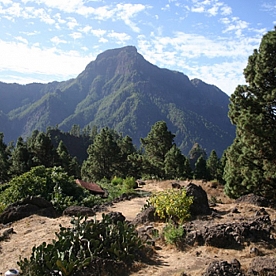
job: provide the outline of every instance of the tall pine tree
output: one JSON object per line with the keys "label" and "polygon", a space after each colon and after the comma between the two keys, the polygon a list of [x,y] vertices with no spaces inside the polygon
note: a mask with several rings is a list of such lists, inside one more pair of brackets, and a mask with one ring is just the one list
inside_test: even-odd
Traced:
{"label": "tall pine tree", "polygon": [[166,122],[162,121],[157,121],[152,127],[146,138],[141,138],[141,143],[144,150],[144,154],[146,162],[151,165],[151,170],[152,174],[160,178],[165,178],[165,163],[164,163],[167,152],[171,149],[175,135],[170,132],[167,127]]}
{"label": "tall pine tree", "polygon": [[249,57],[247,66],[244,71],[244,75],[248,85],[239,85],[231,97],[229,116],[233,124],[236,124],[236,137],[233,143],[227,151],[226,156],[227,161],[225,167],[224,178],[226,182],[225,191],[229,196],[235,198],[244,194],[253,193],[267,197],[276,198],[276,97],[276,28],[264,35],[258,50],[254,50],[253,54]]}

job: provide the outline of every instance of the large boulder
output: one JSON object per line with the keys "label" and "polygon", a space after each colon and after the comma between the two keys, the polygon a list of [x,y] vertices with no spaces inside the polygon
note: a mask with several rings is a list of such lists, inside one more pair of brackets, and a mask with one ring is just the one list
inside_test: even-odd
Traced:
{"label": "large boulder", "polygon": [[209,215],[211,214],[211,210],[209,206],[207,194],[203,189],[201,186],[198,186],[192,183],[189,183],[186,187],[187,196],[192,196],[193,198],[193,202],[191,206],[190,207],[190,212],[192,217],[195,217],[199,215]]}
{"label": "large boulder", "polygon": [[20,201],[14,203],[8,206],[0,215],[0,223],[4,224],[16,221],[34,214],[53,218],[57,217],[57,214],[51,202],[48,201],[41,197],[30,196]]}

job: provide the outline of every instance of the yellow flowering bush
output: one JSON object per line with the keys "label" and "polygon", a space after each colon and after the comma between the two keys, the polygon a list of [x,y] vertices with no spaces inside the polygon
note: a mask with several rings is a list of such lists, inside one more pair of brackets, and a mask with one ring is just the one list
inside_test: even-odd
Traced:
{"label": "yellow flowering bush", "polygon": [[173,189],[169,189],[167,190],[158,192],[152,195],[151,196],[148,201],[155,208],[155,212],[157,216],[161,219],[170,220],[181,223],[186,220],[191,216],[189,211],[190,207],[193,202],[193,197],[186,195],[186,189],[180,189],[179,190]]}

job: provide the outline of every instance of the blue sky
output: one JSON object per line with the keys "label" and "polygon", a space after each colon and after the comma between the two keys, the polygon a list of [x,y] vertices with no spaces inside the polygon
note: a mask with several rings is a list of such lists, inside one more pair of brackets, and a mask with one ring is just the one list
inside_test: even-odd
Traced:
{"label": "blue sky", "polygon": [[187,75],[190,79],[199,78],[206,82],[217,86],[229,95],[234,92],[236,85],[244,83],[243,70],[247,63],[248,56],[258,47],[262,37],[266,32],[273,29],[276,24],[276,0],[154,0],[150,1],[140,0],[133,1],[73,0],[0,0],[0,20],[1,24],[0,39],[0,81],[22,83],[59,81],[73,78],[83,71],[86,65],[95,59],[98,54],[106,50],[131,45],[136,46],[137,50],[149,61],[157,66],[179,71]]}

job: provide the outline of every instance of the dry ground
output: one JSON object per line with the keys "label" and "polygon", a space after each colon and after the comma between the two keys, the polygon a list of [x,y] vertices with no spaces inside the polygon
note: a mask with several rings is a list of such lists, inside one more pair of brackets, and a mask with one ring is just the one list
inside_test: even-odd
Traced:
{"label": "dry ground", "polygon": [[[235,257],[241,262],[242,267],[246,268],[253,258],[250,252],[250,245],[246,246],[243,250],[228,250],[205,246],[195,246],[187,248],[183,251],[177,251],[174,247],[166,245],[160,241],[155,247],[156,253],[155,265],[139,265],[139,269],[130,276],[152,275],[159,276],[173,276],[180,275],[184,271],[187,275],[196,276],[201,275],[205,270],[209,263],[214,260],[223,260],[230,261]],[[16,263],[20,257],[29,257],[33,246],[41,244],[43,241],[50,242],[55,238],[55,234],[59,229],[60,224],[65,227],[70,225],[71,218],[63,216],[59,218],[55,219],[34,215],[13,223],[7,227],[13,227],[15,232],[9,240],[0,242],[0,275],[4,275],[5,271],[11,268],[18,268]],[[219,211],[229,213],[223,216],[219,221],[224,222],[234,221],[240,218],[240,216],[253,216],[259,208],[255,206],[246,204],[236,204],[224,195],[222,186],[215,187],[210,183],[205,183],[193,181],[193,183],[200,185],[204,188],[208,195],[209,201],[214,201],[219,202],[214,208]],[[119,202],[110,207],[108,211],[118,211],[123,213],[127,220],[133,220],[146,202],[146,198],[136,198],[129,201]],[[172,181],[166,181],[160,182],[152,181],[148,181],[142,189],[146,191],[156,191],[165,189],[171,186]],[[274,248],[269,248],[260,243],[255,245],[263,255],[275,255],[276,251]],[[275,220],[275,211],[268,208],[265,210],[271,215],[271,220]],[[227,212],[237,207],[240,213],[236,214]],[[162,229],[162,224],[154,223],[156,228]],[[6,228],[1,228],[0,224],[0,235]],[[102,214],[98,214],[99,219]]]}

